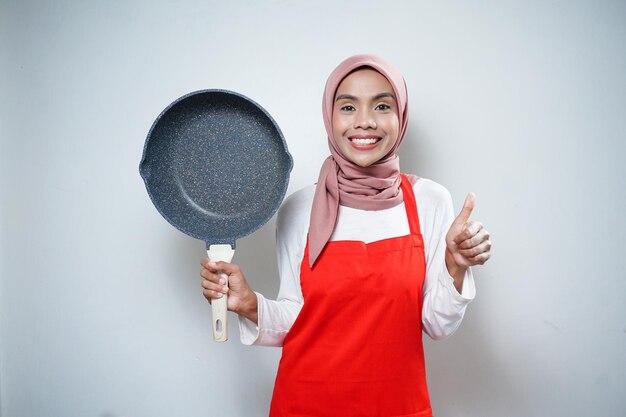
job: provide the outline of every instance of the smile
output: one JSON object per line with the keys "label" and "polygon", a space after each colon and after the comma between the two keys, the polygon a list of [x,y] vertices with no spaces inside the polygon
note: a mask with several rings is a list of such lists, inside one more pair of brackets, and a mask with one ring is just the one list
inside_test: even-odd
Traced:
{"label": "smile", "polygon": [[377,146],[377,143],[383,138],[376,136],[353,136],[348,138],[352,146],[353,147],[360,150],[367,150],[372,149]]}
{"label": "smile", "polygon": [[367,145],[376,143],[379,139],[375,138],[354,138],[350,141],[359,145]]}

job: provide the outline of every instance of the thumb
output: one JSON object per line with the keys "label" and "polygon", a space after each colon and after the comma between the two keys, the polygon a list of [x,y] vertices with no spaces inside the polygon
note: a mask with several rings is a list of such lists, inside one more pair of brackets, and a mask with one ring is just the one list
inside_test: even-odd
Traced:
{"label": "thumb", "polygon": [[223,272],[230,275],[239,271],[238,265],[222,261],[210,261],[205,264],[211,272],[218,273]]}
{"label": "thumb", "polygon": [[471,191],[466,197],[463,207],[454,222],[458,224],[458,223],[462,224],[468,221],[473,210],[475,205],[475,201],[476,195]]}

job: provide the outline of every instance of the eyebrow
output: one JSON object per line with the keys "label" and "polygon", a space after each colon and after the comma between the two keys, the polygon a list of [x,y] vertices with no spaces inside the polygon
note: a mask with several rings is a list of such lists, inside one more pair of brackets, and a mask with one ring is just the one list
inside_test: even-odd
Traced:
{"label": "eyebrow", "polygon": [[[388,92],[385,92],[378,94],[372,98],[374,101],[377,100],[384,98],[391,98],[395,100],[395,96],[392,93]],[[342,94],[336,98],[335,102],[342,100],[356,100],[358,99],[354,96],[346,94]]]}

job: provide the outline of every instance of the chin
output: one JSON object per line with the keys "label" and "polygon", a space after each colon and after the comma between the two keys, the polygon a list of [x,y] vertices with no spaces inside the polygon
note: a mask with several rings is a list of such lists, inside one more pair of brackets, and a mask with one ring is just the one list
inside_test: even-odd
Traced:
{"label": "chin", "polygon": [[355,160],[351,160],[353,163],[363,168],[366,168],[370,166],[376,162],[377,161],[371,161],[369,160],[365,161]]}

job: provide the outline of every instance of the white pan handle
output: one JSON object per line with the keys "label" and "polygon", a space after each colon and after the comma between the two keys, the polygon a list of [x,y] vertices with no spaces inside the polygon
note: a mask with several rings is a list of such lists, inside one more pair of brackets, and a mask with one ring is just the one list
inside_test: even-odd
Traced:
{"label": "white pan handle", "polygon": [[[221,298],[213,299],[211,303],[212,309],[213,331],[214,341],[221,342],[228,340],[227,323],[227,296],[225,293]],[[216,245],[210,245],[207,254],[210,261],[218,262],[221,261],[230,263],[234,255],[235,251],[229,244],[220,244]],[[220,277],[226,281],[226,285],[228,285],[228,276],[223,273],[219,273]]]}

